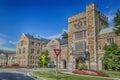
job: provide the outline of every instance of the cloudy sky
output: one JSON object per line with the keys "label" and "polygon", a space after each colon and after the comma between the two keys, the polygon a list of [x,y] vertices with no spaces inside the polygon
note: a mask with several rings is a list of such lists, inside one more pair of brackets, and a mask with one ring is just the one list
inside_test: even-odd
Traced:
{"label": "cloudy sky", "polygon": [[29,33],[33,35],[39,35],[42,37],[49,38],[56,37],[60,37],[60,34],[67,30],[68,28],[67,21],[69,16],[85,11],[86,5],[91,4],[89,3],[95,2],[98,6],[100,11],[106,15],[109,19],[109,26],[113,26],[113,21],[112,21],[116,11],[118,10],[116,9],[120,9],[120,4],[119,6],[120,0],[0,0],[0,46],[3,47],[10,47],[15,48],[16,46],[16,44],[20,37],[22,33]]}

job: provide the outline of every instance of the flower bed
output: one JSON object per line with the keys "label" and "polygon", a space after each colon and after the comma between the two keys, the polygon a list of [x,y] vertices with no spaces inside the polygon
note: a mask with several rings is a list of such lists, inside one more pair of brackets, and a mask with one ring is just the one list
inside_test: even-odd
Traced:
{"label": "flower bed", "polygon": [[94,72],[98,75],[96,76],[102,76],[104,77],[109,76],[103,73],[95,70],[91,70],[89,71]]}
{"label": "flower bed", "polygon": [[79,70],[75,69],[77,70],[73,70],[72,73],[85,75],[91,75],[98,76],[107,77],[107,75],[101,72],[94,70],[87,70],[89,71],[83,70]]}
{"label": "flower bed", "polygon": [[80,74],[87,75],[89,74],[87,72],[82,70],[76,70],[78,69],[74,70],[73,69],[72,73]]}

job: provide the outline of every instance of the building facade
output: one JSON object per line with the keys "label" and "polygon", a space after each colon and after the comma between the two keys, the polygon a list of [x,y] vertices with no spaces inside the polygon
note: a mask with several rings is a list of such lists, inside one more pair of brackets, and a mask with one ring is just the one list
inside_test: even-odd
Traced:
{"label": "building facade", "polygon": [[35,67],[38,66],[38,61],[40,54],[42,50],[42,46],[43,44],[48,42],[50,40],[44,39],[42,39],[36,38],[29,34],[23,34],[17,44],[16,57],[17,62],[22,66],[31,66]]}
{"label": "building facade", "polygon": [[[113,29],[108,27],[108,18],[103,14],[98,11],[98,8],[96,4],[92,3],[86,7],[86,11],[83,12],[79,14],[74,15],[68,18],[68,35],[69,35],[68,39],[69,51],[70,55],[69,62],[69,66],[72,65],[71,67],[72,69],[77,68],[78,64],[81,62],[85,61],[89,68],[92,69],[103,69],[102,61],[104,56],[104,46],[114,42],[118,44],[118,46],[120,46],[118,43],[119,43],[118,38],[118,36],[115,36],[115,32],[114,34]],[[85,57],[86,53],[89,53],[90,60],[84,60],[84,57]]]}
{"label": "building facade", "polygon": [[7,50],[1,49],[0,50],[0,66],[10,66],[14,63],[16,62],[16,51]]}
{"label": "building facade", "polygon": [[[88,66],[89,69],[100,69],[98,70],[104,69],[102,62],[104,55],[104,47],[105,45],[109,45],[111,43],[116,43],[120,48],[120,41],[119,43],[120,37],[120,36],[116,36],[114,32],[113,33],[113,28],[108,27],[108,19],[104,14],[100,13],[96,4],[93,3],[87,6],[86,5],[86,10],[83,12],[69,17],[68,20],[68,39],[52,39],[50,40],[46,39],[36,38],[29,34],[23,34],[18,42],[17,47],[17,54],[16,52],[17,61],[20,65],[25,66],[38,66],[38,61],[41,51],[48,50],[49,52],[50,62],[56,63],[56,56],[53,50],[54,48],[61,49],[62,51],[58,59],[58,62],[59,68],[66,69],[66,68],[71,70],[77,68],[79,63],[85,62]],[[85,60],[86,52],[89,58],[90,59]]]}

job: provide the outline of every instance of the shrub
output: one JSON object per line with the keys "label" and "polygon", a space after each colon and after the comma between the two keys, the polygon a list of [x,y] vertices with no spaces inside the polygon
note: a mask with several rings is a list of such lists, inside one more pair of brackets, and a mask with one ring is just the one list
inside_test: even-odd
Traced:
{"label": "shrub", "polygon": [[19,66],[19,64],[17,63],[13,63],[12,66]]}
{"label": "shrub", "polygon": [[78,65],[78,69],[81,70],[87,70],[87,66],[86,63],[81,63]]}

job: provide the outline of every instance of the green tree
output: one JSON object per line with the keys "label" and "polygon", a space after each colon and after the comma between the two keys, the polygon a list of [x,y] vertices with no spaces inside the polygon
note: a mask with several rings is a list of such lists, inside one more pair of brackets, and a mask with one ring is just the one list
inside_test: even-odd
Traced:
{"label": "green tree", "polygon": [[120,70],[120,50],[116,44],[109,44],[111,45],[106,45],[105,48],[105,53],[103,61],[103,63],[106,69],[119,70]]}
{"label": "green tree", "polygon": [[41,58],[43,54],[46,56],[45,59],[44,67],[49,67],[48,66],[49,61],[50,63],[50,58],[48,57],[49,53],[47,49],[46,51],[41,52],[39,59],[38,64],[40,67],[43,67],[43,65],[42,58]]}
{"label": "green tree", "polygon": [[120,11],[119,9],[116,13],[115,18],[114,16],[114,21],[115,25],[114,29],[113,29],[116,34],[119,35],[120,35]]}
{"label": "green tree", "polygon": [[69,33],[65,32],[61,35],[62,37],[62,39],[67,39],[68,38],[68,34]]}

